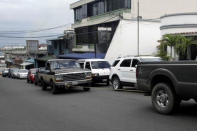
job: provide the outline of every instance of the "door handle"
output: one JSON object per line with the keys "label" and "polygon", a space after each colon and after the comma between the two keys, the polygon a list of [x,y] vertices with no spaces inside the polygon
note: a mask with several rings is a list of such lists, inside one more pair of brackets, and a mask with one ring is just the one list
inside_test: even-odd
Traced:
{"label": "door handle", "polygon": [[119,68],[118,70],[120,70]]}
{"label": "door handle", "polygon": [[132,71],[134,70],[129,70]]}

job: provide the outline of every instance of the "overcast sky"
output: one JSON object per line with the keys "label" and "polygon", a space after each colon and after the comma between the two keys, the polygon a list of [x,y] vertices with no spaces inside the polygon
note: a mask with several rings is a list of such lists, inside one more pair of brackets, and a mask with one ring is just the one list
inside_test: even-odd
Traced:
{"label": "overcast sky", "polygon": [[[70,8],[70,3],[72,3],[77,1],[79,0],[0,0],[0,36],[4,35],[8,36],[25,36],[23,37],[32,36],[43,36],[57,34],[63,34],[64,27],[55,30],[51,30],[46,32],[35,33],[17,34],[5,34],[4,32],[6,31],[37,30],[45,28],[53,27],[66,24],[70,24],[73,23],[73,12]],[[25,44],[26,39],[6,38],[0,38],[0,46],[7,44]],[[46,42],[45,41],[46,37],[45,39],[40,39],[40,43]]]}

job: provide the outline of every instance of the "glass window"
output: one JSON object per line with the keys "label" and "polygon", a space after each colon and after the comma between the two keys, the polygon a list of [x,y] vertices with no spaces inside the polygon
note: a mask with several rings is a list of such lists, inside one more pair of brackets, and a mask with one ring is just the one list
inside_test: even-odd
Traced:
{"label": "glass window", "polygon": [[79,63],[81,68],[84,69],[84,63]]}
{"label": "glass window", "polygon": [[110,68],[110,64],[106,61],[93,61],[95,62],[91,62],[92,68],[93,69],[99,69]]}
{"label": "glass window", "polygon": [[121,63],[120,67],[130,67],[131,63],[131,59],[126,59]]}
{"label": "glass window", "polygon": [[86,69],[91,69],[90,64],[90,62],[86,62],[85,70]]}
{"label": "glass window", "polygon": [[134,67],[139,64],[139,61],[137,59],[133,59],[132,63],[132,67]]}
{"label": "glass window", "polygon": [[80,68],[80,67],[79,63],[75,60],[58,60],[60,61],[55,61],[51,62],[51,69],[57,70],[56,69],[71,68]]}
{"label": "glass window", "polygon": [[114,67],[118,64],[120,60],[115,60],[113,64],[112,63],[112,67]]}

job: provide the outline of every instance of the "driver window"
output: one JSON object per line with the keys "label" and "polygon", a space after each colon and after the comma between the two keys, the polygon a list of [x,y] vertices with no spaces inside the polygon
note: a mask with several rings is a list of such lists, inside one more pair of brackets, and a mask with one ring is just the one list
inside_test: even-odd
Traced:
{"label": "driver window", "polygon": [[132,63],[132,67],[137,67],[135,66],[139,64],[139,61],[136,59],[133,59]]}
{"label": "driver window", "polygon": [[91,62],[86,62],[85,70],[86,69],[87,69],[91,70],[90,63]]}
{"label": "driver window", "polygon": [[120,67],[130,67],[131,63],[131,59],[125,59],[120,65]]}

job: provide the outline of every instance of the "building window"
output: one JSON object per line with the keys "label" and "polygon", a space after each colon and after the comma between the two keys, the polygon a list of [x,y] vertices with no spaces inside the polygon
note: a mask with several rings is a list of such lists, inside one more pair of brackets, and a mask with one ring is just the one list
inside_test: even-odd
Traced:
{"label": "building window", "polygon": [[74,9],[75,19],[75,21],[79,21],[84,18],[98,15],[104,14],[104,13],[120,9],[126,9],[126,8],[130,9],[131,7],[131,0],[97,0],[96,2],[92,2],[81,6]]}

